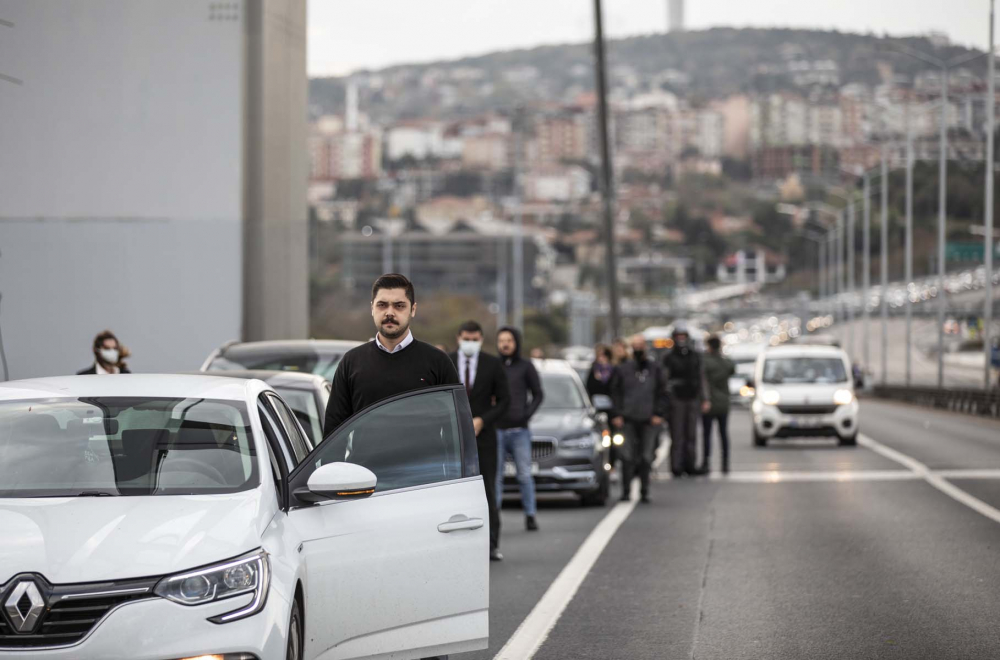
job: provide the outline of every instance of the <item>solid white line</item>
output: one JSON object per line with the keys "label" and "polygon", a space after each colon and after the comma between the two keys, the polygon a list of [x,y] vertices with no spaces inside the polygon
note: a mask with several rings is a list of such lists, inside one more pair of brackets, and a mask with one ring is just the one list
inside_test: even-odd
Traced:
{"label": "solid white line", "polygon": [[[605,548],[621,525],[633,511],[639,497],[639,484],[634,481],[630,488],[631,498],[629,502],[618,502],[591,532],[536,605],[497,654],[493,660],[530,660],[543,644]],[[669,441],[663,440],[653,463],[653,470],[658,469],[668,455]]]}
{"label": "solid white line", "polygon": [[921,476],[926,482],[945,494],[995,522],[1000,523],[1000,510],[997,509],[973,496],[947,481],[941,474],[931,470],[924,464],[865,435],[859,434],[858,443],[878,453],[907,467],[916,474]]}
{"label": "solid white line", "polygon": [[823,471],[784,471],[780,470],[748,471],[737,471],[724,475],[714,474],[709,477],[714,481],[738,483],[772,483],[795,482],[843,482],[866,481],[894,481],[913,480],[923,478],[909,470],[897,470],[845,470]]}

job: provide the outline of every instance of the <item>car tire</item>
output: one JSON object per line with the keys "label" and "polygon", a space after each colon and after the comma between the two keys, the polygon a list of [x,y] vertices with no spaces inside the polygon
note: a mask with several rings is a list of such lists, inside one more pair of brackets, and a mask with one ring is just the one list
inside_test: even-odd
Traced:
{"label": "car tire", "polygon": [[293,599],[289,623],[289,630],[286,654],[286,660],[302,660],[304,651],[304,638],[303,623],[300,606],[297,599]]}
{"label": "car tire", "polygon": [[755,447],[765,447],[767,443],[767,439],[759,434],[755,430],[753,433],[753,443]]}
{"label": "car tire", "polygon": [[846,437],[838,436],[838,442],[839,446],[850,446],[852,447],[857,445],[857,431],[851,435]]}

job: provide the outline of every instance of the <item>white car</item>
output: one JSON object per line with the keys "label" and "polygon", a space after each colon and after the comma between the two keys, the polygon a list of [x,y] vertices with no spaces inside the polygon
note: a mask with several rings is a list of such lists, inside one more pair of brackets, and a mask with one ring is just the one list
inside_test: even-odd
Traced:
{"label": "white car", "polygon": [[754,444],[762,447],[772,438],[829,436],[838,438],[841,445],[854,446],[857,440],[859,407],[855,394],[848,357],[842,349],[830,346],[788,345],[767,350],[756,360],[754,381],[755,391],[752,409]]}
{"label": "white car", "polygon": [[351,418],[311,451],[292,412],[270,387],[258,380],[176,375],[122,375],[54,378],[0,383],[0,657],[36,660],[277,660],[369,658],[418,658],[487,648],[488,634],[488,513],[467,397],[459,385],[413,391],[375,404]]}

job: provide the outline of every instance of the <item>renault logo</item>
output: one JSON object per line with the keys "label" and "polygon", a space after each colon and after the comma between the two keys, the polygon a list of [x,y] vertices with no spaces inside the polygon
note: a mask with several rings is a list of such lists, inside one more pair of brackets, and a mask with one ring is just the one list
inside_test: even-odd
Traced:
{"label": "renault logo", "polygon": [[37,623],[40,616],[44,610],[45,604],[40,591],[33,580],[23,580],[16,585],[4,603],[3,607],[16,632],[21,633],[31,632]]}

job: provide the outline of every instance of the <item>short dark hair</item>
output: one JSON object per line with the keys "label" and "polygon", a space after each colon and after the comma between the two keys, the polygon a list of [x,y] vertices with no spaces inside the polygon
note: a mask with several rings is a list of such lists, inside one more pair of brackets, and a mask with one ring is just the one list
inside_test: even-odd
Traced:
{"label": "short dark hair", "polygon": [[457,334],[461,335],[463,332],[476,333],[484,334],[482,326],[478,322],[474,320],[468,320],[461,325],[458,330]]}
{"label": "short dark hair", "polygon": [[408,278],[401,274],[393,273],[388,273],[377,278],[372,287],[372,300],[374,300],[379,290],[386,289],[404,289],[406,296],[411,304],[415,304],[415,294],[413,284]]}
{"label": "short dark hair", "polygon": [[109,339],[113,340],[120,345],[120,342],[113,332],[109,330],[105,330],[96,335],[93,345],[94,350],[102,348],[105,341]]}
{"label": "short dark hair", "polygon": [[718,336],[712,335],[707,340],[707,346],[713,351],[718,351],[721,347],[721,341]]}

